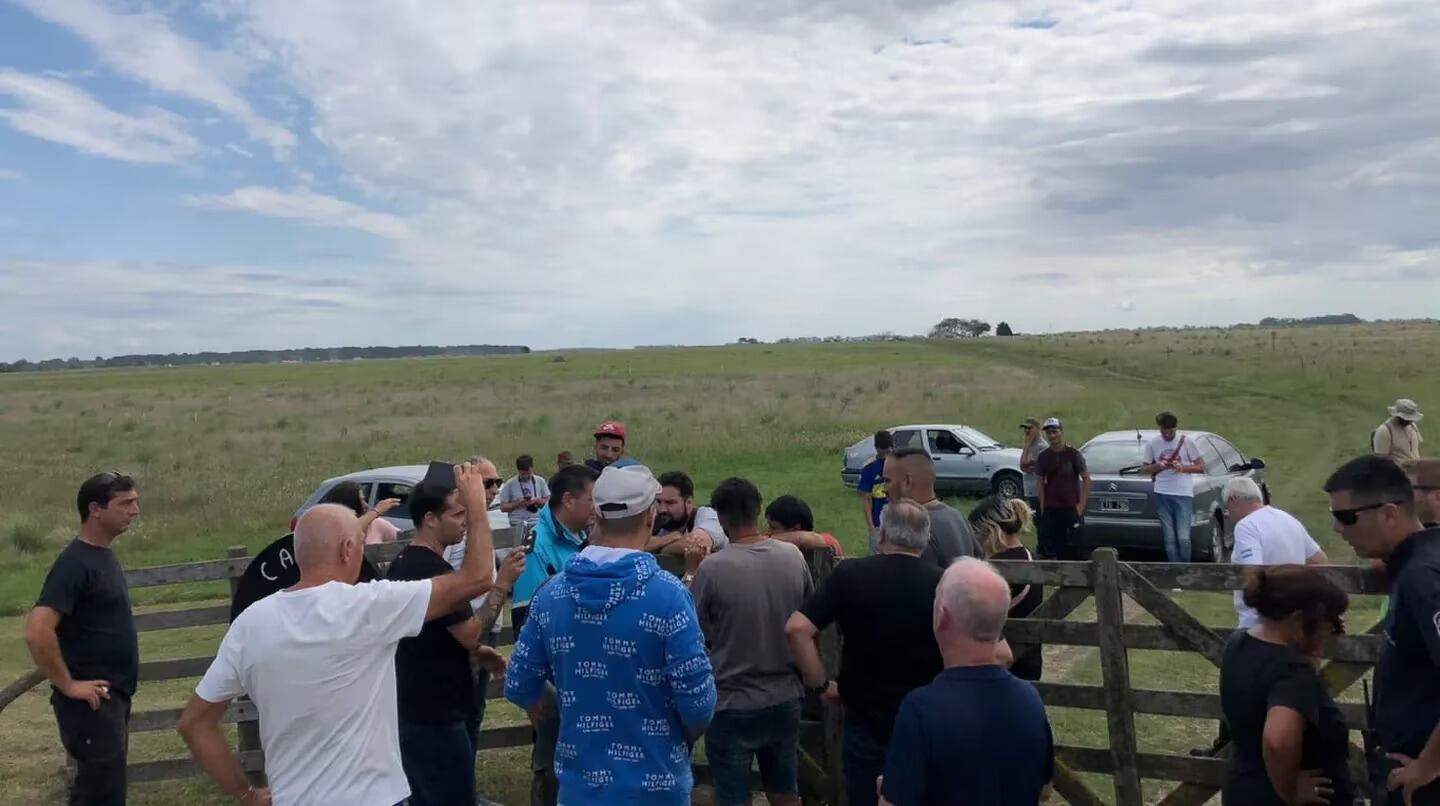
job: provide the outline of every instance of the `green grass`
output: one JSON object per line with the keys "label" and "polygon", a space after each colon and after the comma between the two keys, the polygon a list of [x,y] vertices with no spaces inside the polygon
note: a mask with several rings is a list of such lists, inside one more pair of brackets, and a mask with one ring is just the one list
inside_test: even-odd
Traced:
{"label": "green grass", "polygon": [[[1073,443],[1104,430],[1148,426],[1161,408],[1178,411],[1183,426],[1216,430],[1266,462],[1276,503],[1299,516],[1339,563],[1354,557],[1331,533],[1321,483],[1334,466],[1360,452],[1391,399],[1440,400],[1440,374],[1422,371],[1440,354],[1440,329],[1396,326],[1249,331],[1119,332],[985,340],[954,344],[792,345],[543,354],[504,357],[0,375],[0,492],[0,617],[0,670],[0,685],[28,669],[17,617],[29,609],[48,565],[75,528],[74,490],[84,475],[115,468],[138,476],[144,515],[117,548],[126,567],[222,557],[230,544],[257,550],[283,533],[294,510],[324,479],[353,469],[486,453],[503,465],[519,453],[533,453],[547,471],[559,449],[588,456],[588,433],[601,419],[623,418],[631,429],[633,454],[655,470],[688,469],[703,492],[730,474],[751,477],[769,498],[790,492],[809,500],[821,529],[837,534],[850,553],[863,553],[866,538],[854,493],[839,485],[840,450],[876,427],[907,421],[965,422],[1009,441],[1021,416],[1062,415]],[[1,714],[0,802],[57,803],[61,757],[44,696],[32,692]],[[1132,676],[1136,686],[1213,691],[1216,671],[1196,656],[1134,651]],[[1178,750],[1207,742],[1213,726],[1194,720],[1140,718],[1146,749]],[[525,772],[522,754],[485,754],[480,775],[492,797],[507,802],[523,801]],[[146,659],[200,655],[214,648],[219,630],[195,629],[143,636]],[[1053,715],[1061,741],[1104,746],[1104,715],[1057,708]],[[145,785],[136,801],[165,805],[223,803],[205,782]],[[223,596],[220,585],[191,585],[136,591],[140,607]],[[1225,595],[1182,594],[1182,603],[1213,625],[1234,619]],[[190,682],[144,687],[136,707],[178,707]],[[181,751],[169,734],[138,737],[135,758],[158,758]],[[1068,680],[1098,681],[1094,652],[1067,654]],[[520,718],[507,706],[496,703],[496,725]]]}

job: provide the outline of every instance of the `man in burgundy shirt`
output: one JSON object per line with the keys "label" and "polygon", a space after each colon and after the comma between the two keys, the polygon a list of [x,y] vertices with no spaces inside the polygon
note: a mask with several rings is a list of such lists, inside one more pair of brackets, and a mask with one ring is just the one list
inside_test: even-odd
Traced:
{"label": "man in burgundy shirt", "polygon": [[1066,444],[1061,420],[1051,417],[1044,423],[1043,430],[1050,447],[1040,454],[1035,464],[1040,512],[1037,522],[1038,553],[1041,559],[1079,559],[1080,532],[1092,482],[1083,456],[1075,449]]}

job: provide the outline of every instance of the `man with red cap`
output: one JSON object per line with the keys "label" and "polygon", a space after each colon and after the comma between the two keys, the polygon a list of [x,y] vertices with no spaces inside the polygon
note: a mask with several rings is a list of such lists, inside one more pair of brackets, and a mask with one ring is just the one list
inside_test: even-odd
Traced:
{"label": "man with red cap", "polygon": [[624,423],[616,421],[607,421],[600,424],[594,433],[595,446],[593,458],[585,460],[585,464],[598,473],[611,466],[618,468],[639,464],[637,461],[626,455],[627,432]]}

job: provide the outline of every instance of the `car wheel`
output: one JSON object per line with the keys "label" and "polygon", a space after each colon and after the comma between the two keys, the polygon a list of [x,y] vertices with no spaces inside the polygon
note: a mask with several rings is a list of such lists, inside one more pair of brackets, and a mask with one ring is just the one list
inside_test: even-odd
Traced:
{"label": "car wheel", "polygon": [[1217,513],[1213,519],[1213,524],[1208,536],[1205,540],[1203,545],[1196,546],[1199,561],[1216,563],[1223,562],[1225,558],[1225,525],[1223,517]]}
{"label": "car wheel", "polygon": [[1023,478],[1018,474],[1011,472],[1003,472],[996,475],[992,483],[992,488],[995,493],[1007,499],[1019,498],[1023,496]]}

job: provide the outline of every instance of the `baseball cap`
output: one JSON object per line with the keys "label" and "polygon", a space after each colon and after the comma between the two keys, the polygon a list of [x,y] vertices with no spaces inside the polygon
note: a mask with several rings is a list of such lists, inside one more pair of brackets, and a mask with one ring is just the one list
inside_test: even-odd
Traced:
{"label": "baseball cap", "polygon": [[622,422],[614,421],[607,421],[600,424],[597,428],[593,436],[597,439],[604,437],[616,437],[624,441],[628,441],[626,429]]}
{"label": "baseball cap", "polygon": [[1058,418],[1052,417],[1045,420],[1042,430],[1057,429],[1063,430],[1063,426],[1061,420]]}
{"label": "baseball cap", "polygon": [[611,466],[604,468],[594,485],[593,494],[596,511],[602,519],[618,519],[630,517],[644,513],[652,506],[661,490],[661,486],[647,467],[638,464],[618,468]]}
{"label": "baseball cap", "polygon": [[1027,417],[1020,423],[1020,427],[1025,428],[1037,427],[1040,425],[1040,421],[1034,417]]}

